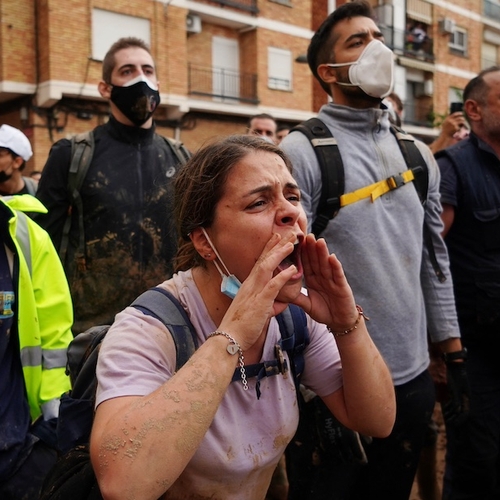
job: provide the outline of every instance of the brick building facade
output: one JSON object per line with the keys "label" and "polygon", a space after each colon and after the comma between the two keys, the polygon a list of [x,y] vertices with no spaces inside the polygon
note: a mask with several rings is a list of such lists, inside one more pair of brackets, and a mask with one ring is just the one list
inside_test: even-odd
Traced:
{"label": "brick building facade", "polygon": [[[121,36],[138,36],[149,43],[157,65],[162,102],[155,116],[160,133],[181,139],[192,151],[214,136],[245,131],[248,118],[255,113],[271,113],[279,123],[292,125],[312,116],[327,99],[324,93],[313,79],[307,65],[300,62],[315,29],[336,3],[331,0],[0,0],[0,121],[21,128],[32,141],[34,157],[28,164],[28,171],[42,169],[51,144],[57,140],[91,128],[107,119],[107,106],[97,92],[102,56],[112,43]],[[438,132],[431,125],[438,125],[453,100],[458,100],[465,83],[484,67],[496,64],[500,39],[500,0],[373,0],[380,26],[397,57],[396,90],[405,103],[405,124],[409,131],[429,140]],[[426,38],[420,47],[413,44],[411,32],[417,25],[425,31]]]}

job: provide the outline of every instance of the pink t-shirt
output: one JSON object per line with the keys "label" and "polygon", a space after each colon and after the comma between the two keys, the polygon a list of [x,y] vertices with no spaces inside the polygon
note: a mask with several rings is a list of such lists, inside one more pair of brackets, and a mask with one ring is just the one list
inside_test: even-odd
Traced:
{"label": "pink t-shirt", "polygon": [[[293,377],[289,372],[287,378],[280,374],[261,379],[261,397],[257,400],[255,379],[248,379],[249,391],[244,391],[240,381],[231,383],[210,427],[194,456],[178,479],[164,497],[170,499],[185,498],[188,492],[193,498],[242,499],[263,499],[275,467],[285,448],[295,433],[298,422],[298,410]],[[96,405],[108,399],[123,396],[143,396],[155,391],[171,377],[175,369],[175,347],[170,333],[160,321],[129,306],[117,316],[104,341],[100,352],[97,370],[98,382]],[[301,383],[321,396],[333,393],[343,385],[340,358],[334,338],[325,328],[308,317],[310,343],[305,352],[305,366]],[[179,273],[161,285],[179,299],[196,330],[200,346],[217,327],[210,317],[190,271]],[[280,337],[278,322],[273,318],[270,323],[261,361],[275,359],[274,348]]]}

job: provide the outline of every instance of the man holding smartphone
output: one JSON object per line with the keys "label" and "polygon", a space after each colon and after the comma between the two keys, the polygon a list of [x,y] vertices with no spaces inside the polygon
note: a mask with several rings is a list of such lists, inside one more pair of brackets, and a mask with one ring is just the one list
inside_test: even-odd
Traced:
{"label": "man holding smartphone", "polygon": [[437,139],[428,146],[434,154],[455,144],[465,138],[469,136],[469,131],[463,111],[463,102],[452,102],[450,106],[450,113],[443,121],[441,125],[441,132]]}

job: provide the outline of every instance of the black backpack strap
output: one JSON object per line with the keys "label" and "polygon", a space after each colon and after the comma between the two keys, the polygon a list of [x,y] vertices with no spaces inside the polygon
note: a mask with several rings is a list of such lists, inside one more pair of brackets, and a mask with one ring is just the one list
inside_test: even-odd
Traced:
{"label": "black backpack strap", "polygon": [[59,254],[62,263],[66,266],[66,258],[69,241],[69,234],[71,227],[73,210],[77,210],[79,235],[78,236],[78,245],[76,257],[77,266],[85,268],[85,240],[83,218],[83,210],[80,192],[81,187],[86,176],[94,153],[95,144],[93,131],[88,131],[77,135],[71,139],[71,161],[68,173],[68,180],[67,189],[69,204],[68,212],[64,223]]}
{"label": "black backpack strap", "polygon": [[429,181],[428,176],[428,166],[416,144],[414,138],[403,130],[391,124],[391,131],[395,136],[407,166],[414,172],[414,178],[413,182],[419,196],[421,203],[425,206],[427,200],[428,186]]}
{"label": "black backpack strap", "polygon": [[193,354],[197,348],[198,344],[195,330],[186,312],[177,299],[170,293],[164,289],[157,287],[145,291],[130,305],[140,310],[145,314],[152,316],[161,321],[169,330],[175,343],[176,351],[176,371],[180,369],[188,360]]}
{"label": "black backpack strap", "polygon": [[344,177],[344,169],[342,159],[339,152],[337,142],[326,125],[322,121],[317,118],[312,118],[292,128],[292,131],[298,131],[304,134],[310,141],[316,154],[320,168],[322,183],[322,190],[316,214],[312,224],[312,232],[317,238],[326,227],[330,219],[334,218],[340,209],[340,198],[343,193],[345,188]]}
{"label": "black backpack strap", "polygon": [[[411,135],[407,134],[401,129],[395,126],[391,126],[391,132],[395,135],[408,168],[414,172],[414,179],[413,181],[421,202],[424,207],[427,201],[428,187],[429,181],[428,166],[416,144],[414,139]],[[428,251],[431,264],[440,283],[446,281],[446,277],[441,269],[436,255],[431,231],[429,230],[428,225],[424,223],[423,233],[424,243]]]}

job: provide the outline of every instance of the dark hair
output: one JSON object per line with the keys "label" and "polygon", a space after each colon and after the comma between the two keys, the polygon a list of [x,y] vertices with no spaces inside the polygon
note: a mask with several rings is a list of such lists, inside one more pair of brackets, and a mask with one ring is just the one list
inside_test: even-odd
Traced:
{"label": "dark hair", "polygon": [[288,158],[280,148],[256,136],[248,135],[233,135],[215,141],[199,149],[179,171],[174,182],[174,211],[177,230],[180,237],[178,250],[175,261],[175,271],[183,271],[195,266],[205,266],[206,264],[195,249],[189,237],[190,232],[199,227],[209,228],[214,221],[216,206],[223,195],[227,178],[233,167],[251,152],[262,151],[276,154],[282,158],[288,168],[291,172],[291,164]]}
{"label": "dark hair", "polygon": [[261,114],[257,114],[250,117],[248,121],[248,128],[252,127],[251,126],[252,121],[255,119],[269,119],[275,122],[276,124],[276,122],[275,118],[271,115],[266,113],[259,113]]}
{"label": "dark hair", "polygon": [[111,76],[116,64],[115,55],[118,51],[133,47],[143,49],[151,55],[150,47],[141,39],[134,37],[124,37],[116,41],[107,52],[103,60],[102,67],[102,78],[104,82],[111,83]]}
{"label": "dark hair", "polygon": [[468,82],[464,90],[463,95],[463,102],[465,103],[466,100],[471,99],[481,104],[485,103],[487,95],[489,89],[489,85],[484,81],[484,76],[490,73],[500,71],[500,66],[492,66],[483,70],[475,77]]}
{"label": "dark hair", "polygon": [[323,22],[313,36],[309,45],[307,53],[307,60],[312,73],[319,82],[324,90],[329,94],[331,92],[329,87],[319,76],[317,69],[319,65],[327,63],[333,63],[333,48],[337,40],[334,31],[334,27],[341,21],[355,17],[368,17],[375,21],[375,14],[370,4],[365,0],[357,0],[357,1],[346,3],[342,5],[330,14]]}

